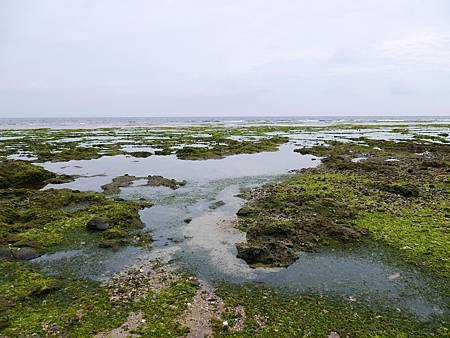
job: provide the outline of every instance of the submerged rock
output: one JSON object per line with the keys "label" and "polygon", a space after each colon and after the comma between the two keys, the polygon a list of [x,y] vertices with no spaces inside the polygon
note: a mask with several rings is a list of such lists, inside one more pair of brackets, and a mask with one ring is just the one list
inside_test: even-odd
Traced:
{"label": "submerged rock", "polygon": [[226,204],[225,203],[225,202],[221,200],[219,200],[209,205],[209,209],[214,210]]}
{"label": "submerged rock", "polygon": [[21,260],[31,260],[39,257],[43,254],[35,249],[28,247],[23,247],[21,248],[17,248],[17,249],[13,251],[13,254],[14,258]]}
{"label": "submerged rock", "polygon": [[147,178],[147,186],[164,186],[174,190],[178,189],[178,188],[186,185],[186,181],[177,181],[174,179],[169,179],[162,176],[156,175],[149,175]]}
{"label": "submerged rock", "polygon": [[117,194],[120,192],[120,188],[130,186],[138,177],[126,174],[124,175],[113,178],[112,182],[101,186],[101,187],[105,194]]}
{"label": "submerged rock", "polygon": [[109,224],[102,218],[93,218],[86,224],[86,228],[93,230],[103,231],[109,228]]}
{"label": "submerged rock", "polygon": [[258,265],[281,266],[285,266],[291,263],[297,259],[297,253],[290,248],[286,247],[282,244],[272,242],[265,245],[252,244],[246,243],[239,243],[236,245],[238,252],[237,257],[245,260],[252,268]]}

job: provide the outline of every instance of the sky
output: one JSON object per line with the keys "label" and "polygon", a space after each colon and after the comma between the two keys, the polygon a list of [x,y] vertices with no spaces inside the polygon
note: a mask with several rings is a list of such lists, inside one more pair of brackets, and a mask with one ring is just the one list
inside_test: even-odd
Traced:
{"label": "sky", "polygon": [[444,0],[220,0],[216,1],[206,0],[0,0],[0,117],[83,117],[106,116],[210,116],[269,115],[274,116],[395,115],[450,115],[450,0]]}

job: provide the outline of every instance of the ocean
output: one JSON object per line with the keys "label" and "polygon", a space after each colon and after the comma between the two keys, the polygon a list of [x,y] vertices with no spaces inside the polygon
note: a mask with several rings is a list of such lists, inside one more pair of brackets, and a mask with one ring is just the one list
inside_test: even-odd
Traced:
{"label": "ocean", "polygon": [[0,129],[6,129],[65,128],[71,129],[76,128],[95,128],[118,127],[139,127],[169,125],[187,125],[196,124],[219,123],[234,125],[245,124],[289,124],[312,125],[326,125],[338,123],[381,123],[398,124],[415,122],[422,123],[427,122],[446,123],[450,123],[450,116],[346,116],[259,116],[234,116],[230,117],[222,116],[204,116],[202,117],[94,117],[42,118],[0,118]]}

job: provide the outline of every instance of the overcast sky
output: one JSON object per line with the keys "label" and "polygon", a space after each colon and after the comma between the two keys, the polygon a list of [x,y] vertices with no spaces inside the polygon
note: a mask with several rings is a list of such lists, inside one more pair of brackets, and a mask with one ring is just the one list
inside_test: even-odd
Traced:
{"label": "overcast sky", "polygon": [[450,0],[219,0],[126,0],[77,0],[0,0],[0,117],[91,116],[264,115],[450,115]]}

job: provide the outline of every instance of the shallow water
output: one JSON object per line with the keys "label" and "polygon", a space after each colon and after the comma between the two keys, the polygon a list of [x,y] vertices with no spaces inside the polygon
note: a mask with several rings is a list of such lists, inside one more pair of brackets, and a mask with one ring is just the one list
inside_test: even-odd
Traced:
{"label": "shallow water", "polygon": [[[69,271],[96,279],[108,278],[112,274],[134,264],[139,260],[162,258],[167,261],[173,259],[178,267],[187,269],[206,281],[214,284],[223,281],[241,283],[254,282],[291,291],[304,291],[325,292],[342,295],[361,302],[382,305],[394,305],[402,311],[408,311],[422,317],[445,312],[445,299],[432,288],[427,277],[409,267],[400,267],[386,261],[386,249],[381,247],[362,248],[347,252],[324,250],[312,253],[301,253],[299,259],[286,269],[253,269],[236,257],[236,244],[245,240],[245,235],[231,226],[236,212],[245,201],[236,196],[240,190],[250,188],[279,179],[293,169],[310,168],[321,163],[313,156],[293,153],[294,145],[288,144],[280,147],[280,151],[230,156],[224,159],[200,161],[179,160],[174,156],[156,156],[140,159],[123,156],[106,157],[92,160],[42,164],[48,169],[59,173],[84,175],[73,182],[49,187],[99,191],[101,185],[110,182],[113,177],[126,174],[139,176],[156,175],[188,181],[186,186],[173,190],[163,187],[150,187],[137,184],[122,189],[120,196],[127,199],[145,198],[155,202],[154,206],[141,211],[141,217],[147,230],[151,231],[155,240],[150,249],[128,247],[115,251],[99,249],[90,244],[89,233],[68,240],[64,251],[45,255],[35,261],[46,271]],[[217,200],[225,201],[225,205],[213,210],[208,207]],[[188,225],[184,220],[188,218],[193,219]]]}
{"label": "shallow water", "polygon": [[64,174],[71,174],[85,176],[106,175],[100,178],[82,177],[72,182],[65,184],[47,186],[47,188],[70,188],[82,190],[91,190],[100,191],[100,186],[110,181],[115,177],[126,174],[138,176],[158,175],[179,180],[185,180],[189,183],[207,182],[213,180],[227,179],[250,176],[272,176],[284,174],[293,169],[307,168],[316,166],[318,162],[316,157],[311,155],[298,155],[293,152],[293,145],[288,144],[280,147],[279,151],[250,154],[233,155],[222,159],[195,161],[177,159],[174,155],[168,156],[151,156],[147,158],[135,158],[122,155],[105,157],[91,160],[77,160],[66,162],[50,162],[42,165],[48,170]]}

